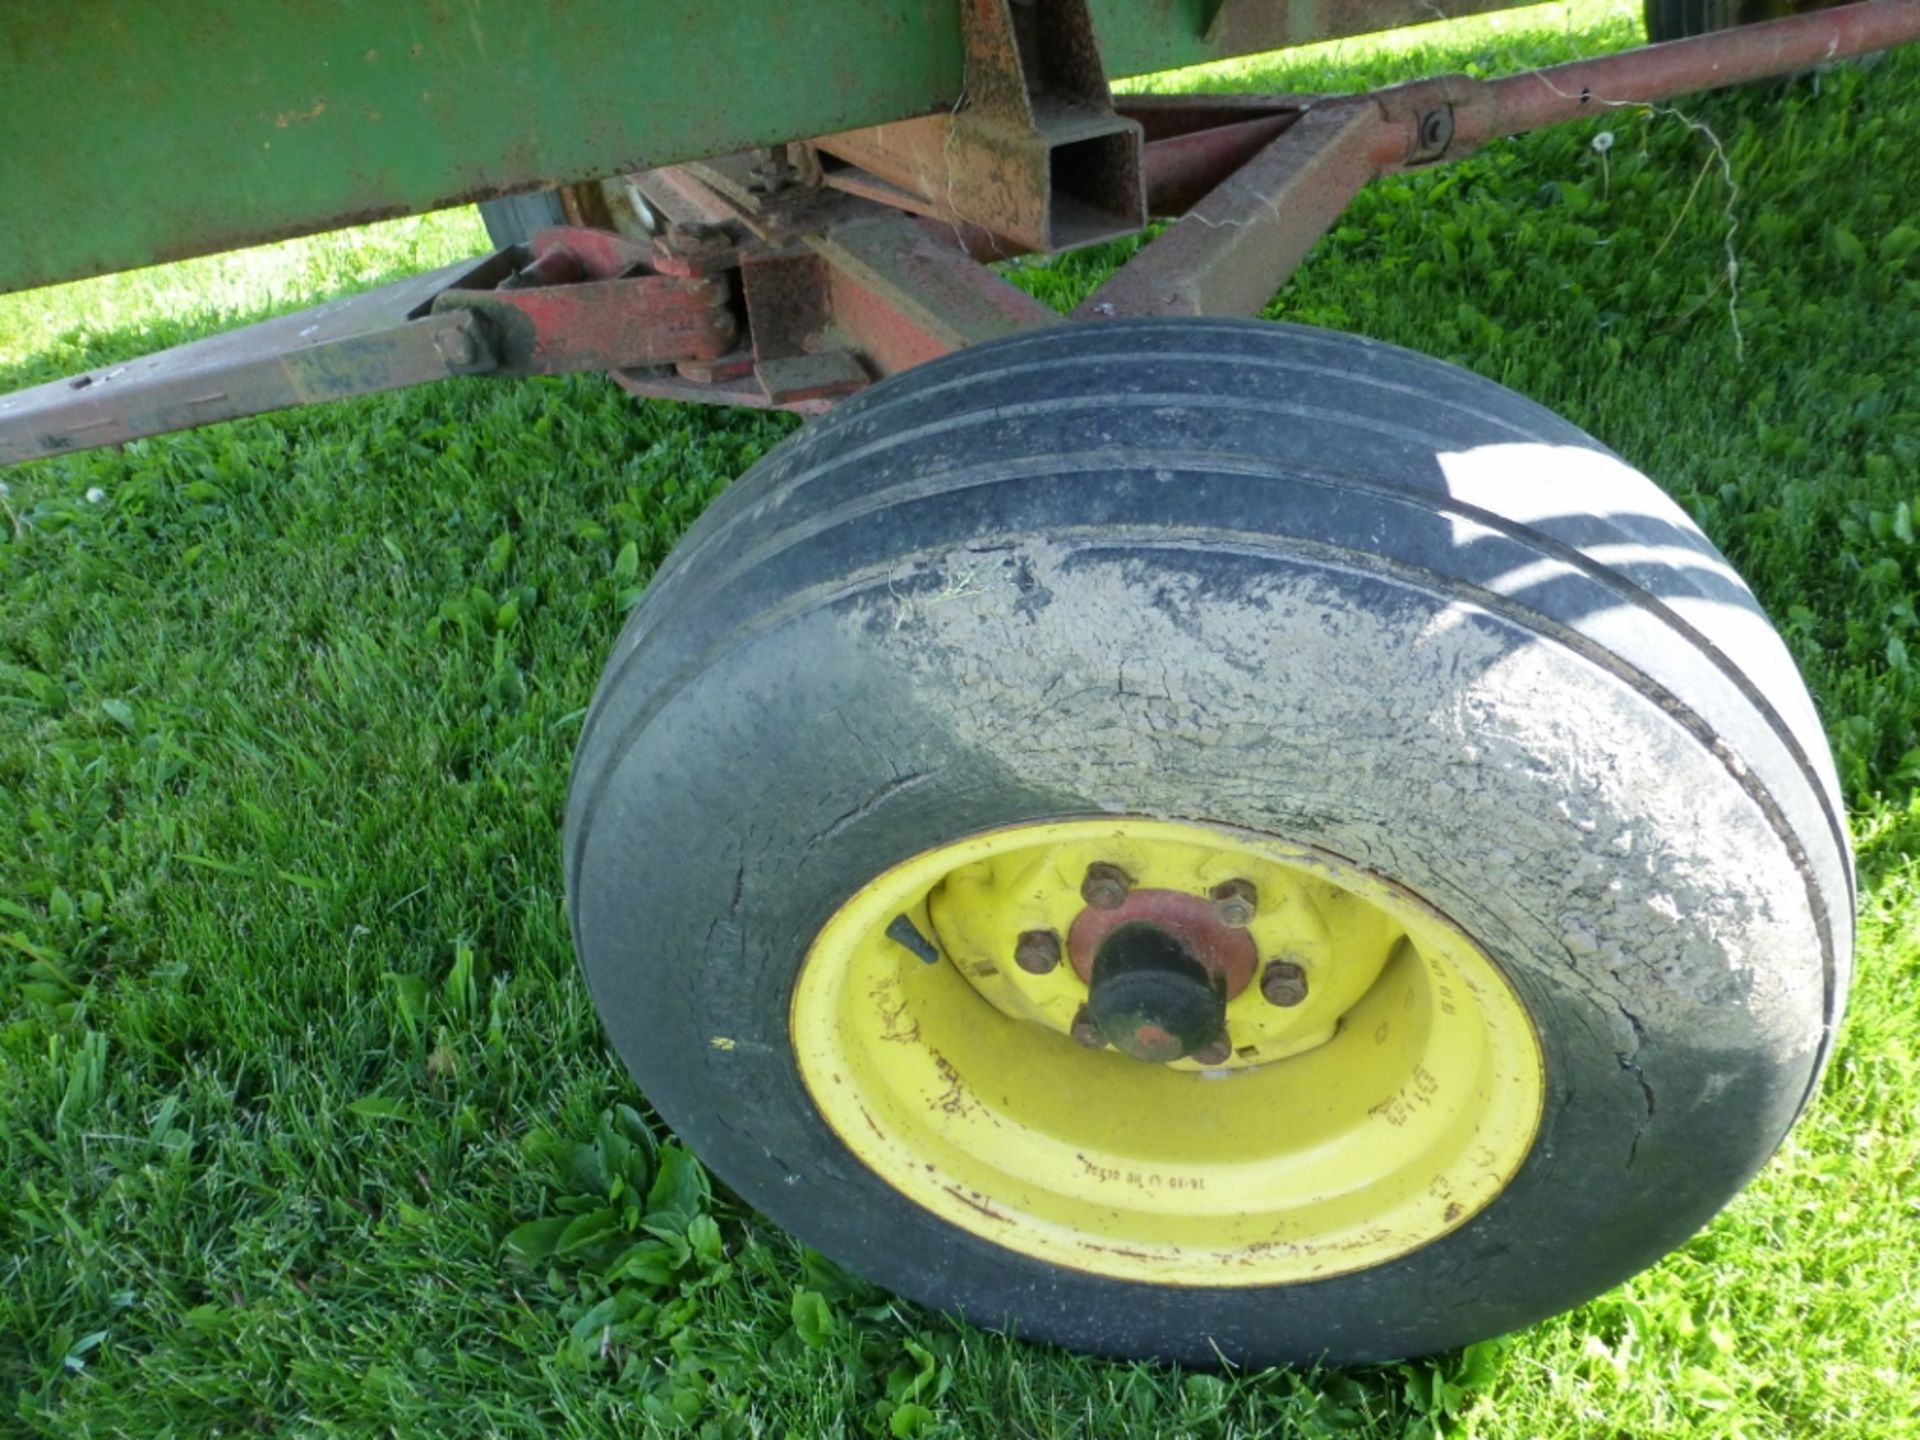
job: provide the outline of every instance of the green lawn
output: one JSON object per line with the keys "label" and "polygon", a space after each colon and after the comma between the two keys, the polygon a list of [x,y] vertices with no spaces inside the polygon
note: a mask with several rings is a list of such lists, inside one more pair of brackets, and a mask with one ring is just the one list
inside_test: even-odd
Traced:
{"label": "green lawn", "polygon": [[[789,419],[632,401],[601,378],[463,383],[206,430],[0,473],[0,942],[0,1431],[40,1435],[489,1434],[1356,1436],[1896,1436],[1920,1434],[1920,1018],[1920,541],[1920,53],[1683,105],[1688,117],[1625,108],[1367,192],[1271,311],[1397,341],[1474,367],[1565,413],[1667,484],[1750,578],[1810,677],[1852,802],[1863,878],[1860,979],[1823,1093],[1775,1163],[1711,1228],[1663,1264],[1572,1314],[1463,1354],[1351,1373],[1196,1374],[1075,1357],[969,1329],[858,1286],[704,1185],[648,1112],[603,1043],[568,946],[556,836],[570,751],[602,657],[644,579],[713,494],[795,427]],[[480,226],[464,211],[0,300],[0,390],[106,362],[482,248]],[[1634,42],[1633,5],[1583,3],[1391,41],[1214,69],[1205,83],[1236,88],[1345,87],[1454,67],[1489,73]],[[612,1301],[594,1245],[551,1250],[561,1222],[626,1231],[643,1209],[680,1217]],[[1016,273],[1065,305],[1118,259],[1117,249]],[[1701,126],[1725,146],[1734,195]]]}

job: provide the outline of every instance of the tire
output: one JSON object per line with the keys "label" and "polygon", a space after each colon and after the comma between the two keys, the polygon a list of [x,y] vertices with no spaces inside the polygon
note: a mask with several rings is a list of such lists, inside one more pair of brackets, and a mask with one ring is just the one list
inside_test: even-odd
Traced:
{"label": "tire", "polygon": [[497,249],[527,243],[537,230],[568,223],[558,190],[547,190],[509,196],[480,202],[477,207],[490,239]]}
{"label": "tire", "polygon": [[1779,18],[1823,7],[1803,0],[1645,0],[1645,23],[1649,41],[1655,43],[1691,37],[1738,26]]}
{"label": "tire", "polygon": [[[1433,359],[1356,337],[1273,323],[1153,320],[1053,329],[960,353],[877,385],[771,453],[709,509],[656,579],[615,647],[583,730],[565,823],[568,896],[582,969],[613,1043],[657,1111],[737,1193],[808,1243],[894,1291],[982,1323],[1084,1350],[1198,1363],[1366,1362],[1456,1347],[1567,1309],[1648,1265],[1702,1227],[1771,1155],[1816,1085],[1849,978],[1854,898],[1841,799],[1817,716],[1787,654],[1750,593],[1683,511],[1605,448],[1525,398]],[[949,1156],[953,1171],[1051,1151],[1007,1117],[1049,1104],[1022,1066],[1099,1112],[1109,1093],[1145,1096],[1111,1128],[1203,1147],[1223,1070],[1156,1068],[975,1010],[937,1034],[1013,1036],[1011,1070],[938,1062],[950,1088],[925,1117],[926,1166],[880,1166],[880,1092],[849,1107],[815,1044],[853,1044],[873,1067],[932,1042],[896,1006],[872,1042],[813,1024],[833,955],[900,967],[901,986],[959,970],[928,900],[892,951],[854,931],[845,952],[822,947],[913,861],[1063,818],[1156,843],[1161,821],[1189,821],[1225,846],[1294,845],[1297,863],[1456,928],[1515,1000],[1537,1047],[1457,1107],[1536,1093],[1514,1157],[1483,1196],[1403,1235],[1274,1221],[1292,1240],[1220,1250],[1198,1196],[1116,1201],[1089,1163],[1085,1194],[986,1193],[949,1178],[939,1127],[986,1120],[992,1141]],[[1243,1088],[1279,1084],[1264,1147],[1358,1097],[1285,1083],[1359,1044],[1355,1007],[1320,1051],[1250,1067]],[[1397,1165],[1393,1092],[1351,1128],[1368,1165]],[[1238,1150],[1203,1155],[1236,1185]],[[1138,1230],[1171,1248],[1103,1243]],[[1250,991],[1228,1014],[1267,1015]]]}

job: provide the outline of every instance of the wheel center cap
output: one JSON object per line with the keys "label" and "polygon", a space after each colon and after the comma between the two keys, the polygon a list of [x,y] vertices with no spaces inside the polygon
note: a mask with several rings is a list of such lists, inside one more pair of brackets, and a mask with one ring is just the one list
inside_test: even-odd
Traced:
{"label": "wheel center cap", "polygon": [[1093,960],[1088,1009],[1103,1038],[1121,1052],[1144,1062],[1165,1063],[1186,1057],[1217,1042],[1225,1029],[1225,989],[1183,939],[1153,921],[1131,920],[1116,927],[1101,941]]}

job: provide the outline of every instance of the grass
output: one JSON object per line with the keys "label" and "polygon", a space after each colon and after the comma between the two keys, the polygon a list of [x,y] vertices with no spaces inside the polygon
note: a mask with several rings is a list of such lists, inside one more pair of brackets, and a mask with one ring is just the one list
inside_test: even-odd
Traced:
{"label": "grass", "polygon": [[[9,471],[0,498],[0,1386],[7,1431],[35,1435],[464,1434],[1880,1437],[1920,1434],[1920,1296],[1909,1256],[1920,1233],[1920,1029],[1910,999],[1920,981],[1920,439],[1920,215],[1908,180],[1920,143],[1920,53],[1684,105],[1724,146],[1739,193],[1731,197],[1704,135],[1674,115],[1631,110],[1493,147],[1457,167],[1372,186],[1271,311],[1406,343],[1490,374],[1567,414],[1670,486],[1754,583],[1810,678],[1847,783],[1863,874],[1860,980],[1824,1091],[1774,1164],[1711,1228],[1659,1266],[1572,1314],[1461,1354],[1356,1372],[1194,1374],[1068,1355],[975,1331],[863,1288],[709,1188],[623,1079],[576,977],[562,912],[556,831],[570,750],[602,656],[643,580],[710,497],[794,427],[786,418],[634,403],[599,377],[448,385],[195,432]],[[481,248],[471,213],[453,213],[0,300],[0,390],[105,362]],[[1209,70],[1198,82],[1230,88],[1348,86],[1454,68],[1492,72],[1633,42],[1631,6],[1591,3]],[[1066,304],[1119,259],[1124,245],[1016,274]],[[1738,296],[1730,310],[1726,234],[1737,216]]]}

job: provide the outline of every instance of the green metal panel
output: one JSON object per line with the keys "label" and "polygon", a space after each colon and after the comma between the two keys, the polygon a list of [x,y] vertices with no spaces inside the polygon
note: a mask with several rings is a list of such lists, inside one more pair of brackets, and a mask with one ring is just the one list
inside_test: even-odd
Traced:
{"label": "green metal panel", "polygon": [[954,0],[712,0],[8,0],[0,23],[0,292],[476,198],[914,114],[959,91],[960,43]]}
{"label": "green metal panel", "polygon": [[[963,84],[957,0],[123,0],[6,0],[0,17],[0,292],[475,199],[908,117],[953,105]],[[1108,71],[1121,75],[1436,14],[1439,6],[1410,0],[1091,0]],[[1490,0],[1454,0],[1452,11],[1489,8]]]}

